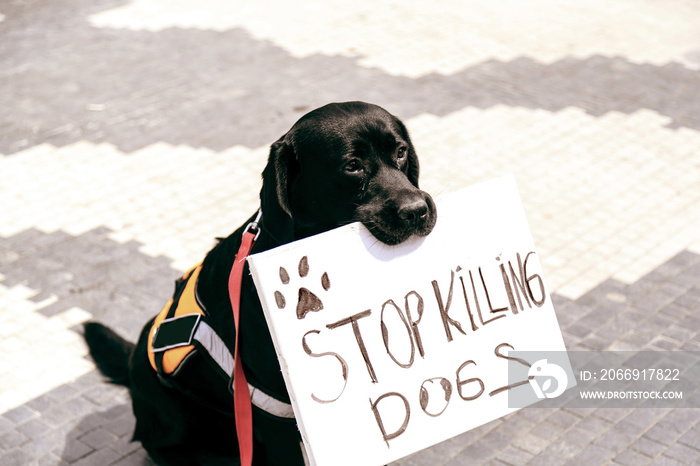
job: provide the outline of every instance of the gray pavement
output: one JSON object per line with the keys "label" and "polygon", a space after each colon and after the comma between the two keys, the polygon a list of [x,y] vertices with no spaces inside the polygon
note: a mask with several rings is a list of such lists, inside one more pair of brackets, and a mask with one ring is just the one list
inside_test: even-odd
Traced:
{"label": "gray pavement", "polygon": [[[268,147],[306,111],[331,101],[364,100],[382,105],[406,122],[421,158],[422,187],[436,196],[507,172],[515,174],[569,350],[700,350],[700,5],[688,0],[602,2],[433,1],[429,5],[379,1],[256,2],[217,0],[56,0],[3,0],[0,9],[0,217],[0,465],[151,465],[141,446],[130,442],[133,419],[126,391],[104,383],[87,356],[78,331],[82,322],[96,318],[135,340],[143,323],[160,309],[172,291],[173,280],[205,255],[215,237],[229,234],[254,211]],[[527,408],[401,460],[394,465],[529,464],[700,464],[700,411],[686,408]]]}

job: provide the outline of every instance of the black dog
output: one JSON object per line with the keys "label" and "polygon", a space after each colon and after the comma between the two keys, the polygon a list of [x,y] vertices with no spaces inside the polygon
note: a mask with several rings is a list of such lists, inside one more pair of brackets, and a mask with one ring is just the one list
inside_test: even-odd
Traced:
{"label": "black dog", "polygon": [[[359,102],[326,105],[305,115],[282,137],[272,145],[267,165],[262,175],[260,235],[252,252],[259,252],[355,221],[361,221],[380,242],[396,245],[414,235],[424,236],[430,233],[436,221],[436,209],[431,196],[418,189],[418,159],[403,123],[380,107]],[[193,351],[174,375],[165,376],[156,372],[149,361],[149,336],[154,320],[145,325],[137,345],[127,342],[106,327],[96,323],[87,323],[85,337],[98,367],[113,382],[130,388],[136,422],[134,439],[140,441],[153,459],[161,464],[238,464],[238,449],[228,375],[215,370],[202,352]],[[284,403],[290,403],[276,355],[255,288],[246,268],[241,290],[241,316],[239,348],[248,383],[263,393]],[[235,334],[227,282],[245,227],[241,227],[217,245],[205,258],[196,281],[196,295],[209,323],[233,353]],[[283,419],[257,408],[253,408],[254,464],[294,465],[304,464],[303,450],[294,418]]]}

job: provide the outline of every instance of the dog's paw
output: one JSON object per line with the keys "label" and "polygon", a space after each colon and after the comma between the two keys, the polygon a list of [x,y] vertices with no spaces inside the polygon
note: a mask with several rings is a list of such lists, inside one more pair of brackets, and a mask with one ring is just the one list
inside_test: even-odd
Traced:
{"label": "dog's paw", "polygon": [[[298,291],[298,299],[296,309],[296,314],[298,319],[303,319],[307,313],[319,311],[323,309],[323,304],[320,298],[307,288],[302,286]],[[307,256],[303,256],[298,265],[298,274],[301,279],[306,278],[309,273],[309,266]],[[285,308],[286,302],[284,295],[279,291],[275,291],[274,295],[277,307],[281,309]],[[288,285],[290,282],[290,275],[284,267],[280,267],[279,274],[280,279],[283,285]],[[322,288],[327,292],[330,288],[330,281],[327,272],[324,272],[320,279]]]}

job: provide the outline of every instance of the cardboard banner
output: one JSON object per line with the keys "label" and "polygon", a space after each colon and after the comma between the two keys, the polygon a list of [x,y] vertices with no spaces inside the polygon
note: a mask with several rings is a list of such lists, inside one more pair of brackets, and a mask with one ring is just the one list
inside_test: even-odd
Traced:
{"label": "cardboard banner", "polygon": [[299,427],[313,465],[383,465],[517,410],[508,406],[508,367],[510,351],[566,351],[513,176],[506,176],[438,198],[438,221],[432,233],[426,238],[413,238],[395,247],[378,242],[359,222],[249,257],[249,263],[279,358]]}

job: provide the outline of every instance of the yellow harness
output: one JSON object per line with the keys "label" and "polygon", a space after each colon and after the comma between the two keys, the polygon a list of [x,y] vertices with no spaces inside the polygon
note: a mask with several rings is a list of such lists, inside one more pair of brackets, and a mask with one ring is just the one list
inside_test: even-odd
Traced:
{"label": "yellow harness", "polygon": [[[193,328],[201,317],[195,319],[191,319],[186,324],[183,320],[175,329],[174,324],[180,319],[195,316],[204,316],[205,313],[196,296],[196,283],[202,267],[201,263],[186,272],[181,279],[177,281],[175,294],[167,303],[157,316],[150,331],[148,342],[148,355],[152,368],[162,375],[175,375],[183,364],[196,350],[195,345],[190,343]],[[161,326],[164,322],[169,326],[170,335],[161,332]],[[160,332],[160,342],[155,340]],[[163,326],[163,331],[167,327]],[[154,343],[159,343],[154,347]]]}
{"label": "yellow harness", "polygon": [[[186,272],[176,283],[175,293],[156,317],[149,332],[148,345],[148,358],[153,369],[163,378],[176,376],[190,358],[198,352],[214,362],[213,366],[225,380],[230,380],[234,372],[234,358],[222,339],[208,323],[204,307],[198,298],[196,290],[197,282],[202,267],[201,263]],[[279,400],[248,384],[252,404],[274,416],[292,419],[294,415],[291,405]]]}

